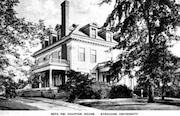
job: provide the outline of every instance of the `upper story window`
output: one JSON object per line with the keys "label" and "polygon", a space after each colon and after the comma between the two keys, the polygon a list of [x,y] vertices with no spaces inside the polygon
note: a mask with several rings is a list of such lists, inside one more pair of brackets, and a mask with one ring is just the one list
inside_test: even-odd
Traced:
{"label": "upper story window", "polygon": [[85,48],[80,47],[79,50],[79,61],[85,61]]}
{"label": "upper story window", "polygon": [[53,54],[52,53],[49,55],[49,59],[52,59],[53,58]]}
{"label": "upper story window", "polygon": [[96,38],[96,29],[95,28],[91,28],[91,36],[92,38]]}
{"label": "upper story window", "polygon": [[58,52],[58,59],[61,59],[62,58],[61,54],[61,50],[59,51]]}
{"label": "upper story window", "polygon": [[92,48],[91,53],[91,63],[96,63],[97,54],[95,49],[94,51]]}

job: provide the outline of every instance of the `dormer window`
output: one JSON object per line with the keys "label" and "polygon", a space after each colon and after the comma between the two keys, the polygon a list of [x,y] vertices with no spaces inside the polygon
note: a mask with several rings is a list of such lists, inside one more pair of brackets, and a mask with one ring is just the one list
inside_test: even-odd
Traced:
{"label": "dormer window", "polygon": [[45,41],[44,45],[45,43],[45,47],[47,47],[49,42],[47,41]]}
{"label": "dormer window", "polygon": [[106,41],[108,41],[112,42],[112,36],[110,32],[107,32],[106,35]]}
{"label": "dormer window", "polygon": [[56,37],[54,36],[51,38],[53,39],[53,43],[57,42],[56,41]]}
{"label": "dormer window", "polygon": [[59,24],[57,24],[55,28],[55,30],[57,33],[57,40],[60,40],[61,38],[61,30],[62,26]]}
{"label": "dormer window", "polygon": [[49,45],[49,41],[48,40],[44,40],[42,43],[42,48],[44,48],[48,46]]}
{"label": "dormer window", "polygon": [[52,43],[52,36],[50,36],[49,39],[49,45],[53,44]]}
{"label": "dormer window", "polygon": [[61,31],[59,31],[61,30],[57,31],[57,40],[60,40],[61,36]]}
{"label": "dormer window", "polygon": [[97,25],[93,23],[94,24],[88,24],[81,28],[80,30],[87,35],[92,38],[97,38],[97,36],[98,32],[97,34],[98,29]]}
{"label": "dormer window", "polygon": [[89,33],[91,33],[91,37],[94,38],[96,38],[96,29],[95,28],[91,28],[91,32]]}

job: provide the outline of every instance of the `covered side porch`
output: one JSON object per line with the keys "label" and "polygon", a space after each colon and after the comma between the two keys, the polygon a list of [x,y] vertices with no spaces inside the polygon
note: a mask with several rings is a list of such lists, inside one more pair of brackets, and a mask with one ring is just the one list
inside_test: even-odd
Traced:
{"label": "covered side porch", "polygon": [[67,74],[66,76],[68,69],[69,71],[69,62],[67,60],[61,59],[49,59],[49,60],[39,63],[37,63],[33,69],[34,75],[35,73],[34,80],[36,81],[33,81],[32,88],[33,89],[53,89],[59,87],[59,86],[64,84],[65,83],[66,83],[67,78]]}
{"label": "covered side porch", "polygon": [[25,97],[39,97],[56,98],[64,98],[68,97],[68,94],[63,91],[59,90],[59,87],[67,82],[67,71],[69,70],[64,70],[50,69],[46,69],[46,70],[35,72],[35,75],[34,80],[31,86],[31,89],[24,90],[22,96]]}
{"label": "covered side porch", "polygon": [[34,81],[35,80],[32,84],[32,88],[34,89],[37,88],[42,89],[46,89],[47,87],[47,89],[51,88],[51,89],[59,87],[61,85],[65,84],[67,80],[67,71],[63,70],[60,70],[51,69],[47,70],[40,72],[35,73],[35,77]]}

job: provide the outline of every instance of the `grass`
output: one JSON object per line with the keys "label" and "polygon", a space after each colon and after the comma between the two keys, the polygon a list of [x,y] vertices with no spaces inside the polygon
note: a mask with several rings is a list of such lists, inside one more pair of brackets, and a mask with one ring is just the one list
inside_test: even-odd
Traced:
{"label": "grass", "polygon": [[0,110],[40,110],[36,107],[31,106],[16,102],[13,100],[4,99],[0,98]]}
{"label": "grass", "polygon": [[[117,99],[96,99],[86,100],[88,99],[82,100],[78,100],[74,102],[82,105],[99,109],[104,110],[180,110],[180,99],[168,99],[164,100],[156,99],[156,103],[147,103],[147,99],[124,98],[121,98]],[[23,104],[25,103],[23,102],[31,102],[35,103],[38,101],[30,101],[25,99],[24,98],[22,102],[16,102],[16,99],[4,99],[0,98],[0,110],[41,110],[36,107]]]}
{"label": "grass", "polygon": [[163,102],[158,100],[158,101],[155,102],[157,103],[147,103],[147,100],[145,99],[132,99],[126,98],[128,99],[118,99],[106,100],[108,101],[104,100],[88,101],[89,102],[85,101],[80,101],[76,102],[79,103],[81,105],[87,106],[103,110],[180,110],[180,106],[179,108],[177,104],[171,104],[174,102],[166,101]]}

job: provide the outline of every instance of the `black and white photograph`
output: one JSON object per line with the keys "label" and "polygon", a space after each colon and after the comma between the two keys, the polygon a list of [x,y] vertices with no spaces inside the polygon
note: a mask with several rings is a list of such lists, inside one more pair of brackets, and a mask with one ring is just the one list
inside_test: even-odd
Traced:
{"label": "black and white photograph", "polygon": [[180,114],[180,0],[1,0],[0,3],[0,115],[27,115],[68,116],[128,116],[159,115],[167,116]]}

